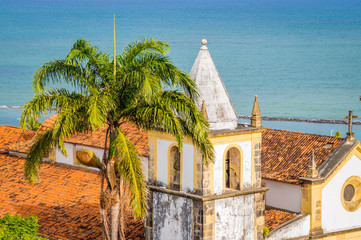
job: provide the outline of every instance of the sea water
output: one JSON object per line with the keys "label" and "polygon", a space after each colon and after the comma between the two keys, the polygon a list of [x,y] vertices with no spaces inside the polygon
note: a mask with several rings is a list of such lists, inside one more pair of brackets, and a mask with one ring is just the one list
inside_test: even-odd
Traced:
{"label": "sea water", "polygon": [[[112,54],[113,38],[113,15],[116,14],[116,35],[117,53],[130,42],[142,37],[154,37],[168,42],[171,47],[169,57],[182,69],[189,72],[201,46],[201,39],[205,38],[209,41],[207,45],[236,110],[239,115],[251,115],[254,95],[258,95],[262,115],[273,117],[288,117],[312,119],[343,119],[351,109],[361,117],[360,87],[361,79],[361,2],[356,0],[319,0],[295,1],[291,0],[225,1],[204,0],[192,1],[150,1],[140,0],[134,1],[104,0],[22,1],[0,1],[0,124],[19,125],[20,109],[10,109],[5,106],[22,106],[34,95],[31,87],[32,75],[36,69],[49,60],[64,58],[75,41],[80,38],[90,39],[91,43]],[[347,125],[333,125],[297,123],[273,122],[265,122],[266,126],[326,134],[330,134],[332,130],[346,132]],[[356,137],[361,136],[361,127],[355,126]]]}

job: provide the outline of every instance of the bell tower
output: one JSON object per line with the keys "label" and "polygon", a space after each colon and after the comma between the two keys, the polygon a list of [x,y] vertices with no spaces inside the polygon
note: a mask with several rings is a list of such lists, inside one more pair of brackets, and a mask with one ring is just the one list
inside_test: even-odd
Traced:
{"label": "bell tower", "polygon": [[149,202],[149,211],[146,221],[146,239],[239,239],[263,239],[264,215],[264,192],[268,189],[261,187],[261,134],[263,130],[260,121],[260,114],[257,97],[255,104],[257,109],[253,109],[257,118],[257,124],[247,125],[238,124],[238,117],[206,45],[207,41],[203,38],[201,47],[190,74],[198,86],[200,94],[198,105],[207,118],[210,126],[210,138],[215,150],[215,157],[214,162],[206,165],[202,162],[202,157],[190,140],[185,139],[182,153],[178,149],[176,140],[168,134],[160,132],[149,132],[149,156],[148,173],[151,196]]}

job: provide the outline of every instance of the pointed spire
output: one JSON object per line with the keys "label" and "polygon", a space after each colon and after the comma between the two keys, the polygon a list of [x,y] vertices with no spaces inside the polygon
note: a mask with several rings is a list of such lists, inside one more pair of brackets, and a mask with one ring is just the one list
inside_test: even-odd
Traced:
{"label": "pointed spire", "polygon": [[[207,111],[209,125],[211,130],[235,129],[237,126],[238,118],[231,101],[226,90],[213,61],[206,45],[208,40],[203,39],[201,48],[190,72],[190,75],[196,83],[198,87],[200,95],[200,99],[205,100],[205,108]],[[198,107],[201,108],[203,102],[198,102]]]}
{"label": "pointed spire", "polygon": [[257,127],[257,128],[262,126],[262,122],[260,109],[259,107],[257,95],[256,94],[253,107],[251,121],[251,126],[253,127]]}
{"label": "pointed spire", "polygon": [[307,177],[311,178],[315,178],[319,177],[318,173],[318,169],[317,171],[316,166],[314,153],[314,149],[312,149],[311,155],[308,167]]}
{"label": "pointed spire", "polygon": [[208,116],[205,104],[205,102],[203,99],[202,104],[201,111],[204,116],[208,122]]}
{"label": "pointed spire", "polygon": [[114,15],[114,21],[113,26],[114,24],[114,30],[113,34],[114,36],[114,43],[113,48],[114,46],[113,52],[114,50],[114,55],[113,60],[114,58],[113,62],[114,60],[114,82],[116,78],[116,44],[115,29],[115,13]]}

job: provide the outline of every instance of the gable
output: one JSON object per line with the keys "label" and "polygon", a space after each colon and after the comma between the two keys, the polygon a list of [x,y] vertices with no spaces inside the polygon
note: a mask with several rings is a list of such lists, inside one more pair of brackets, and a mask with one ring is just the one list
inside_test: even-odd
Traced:
{"label": "gable", "polygon": [[[343,160],[337,168],[326,180],[322,192],[322,226],[325,233],[355,228],[361,226],[361,202],[357,204],[361,194],[361,190],[360,185],[355,184],[355,180],[361,184],[361,158],[360,147],[357,147]],[[347,194],[344,193],[346,186],[351,185],[355,187],[355,194],[353,195],[352,191]],[[350,209],[348,204],[355,203],[359,208]]]}

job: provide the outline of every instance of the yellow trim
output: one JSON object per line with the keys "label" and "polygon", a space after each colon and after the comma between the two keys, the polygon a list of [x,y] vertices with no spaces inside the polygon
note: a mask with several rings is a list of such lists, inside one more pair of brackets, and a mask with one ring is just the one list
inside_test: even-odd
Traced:
{"label": "yellow trim", "polygon": [[230,144],[225,150],[223,154],[222,164],[223,170],[223,174],[222,172],[223,177],[223,181],[222,186],[223,186],[223,190],[224,192],[227,188],[226,189],[225,173],[226,167],[225,163],[227,152],[233,147],[239,150],[240,157],[239,161],[239,170],[241,174],[237,175],[239,176],[240,190],[244,189],[243,188],[243,153],[242,149],[239,145],[235,144]]}
{"label": "yellow trim", "polygon": [[[361,205],[361,178],[357,176],[352,176],[348,178],[343,185],[341,192],[341,196],[340,196],[342,204],[345,209],[350,212],[353,212],[359,209]],[[344,198],[344,191],[347,185],[349,185],[349,184],[353,186],[355,191],[353,198],[349,201],[346,201]]]}
{"label": "yellow trim", "polygon": [[[171,135],[167,133],[156,131],[149,131],[148,133],[148,137],[158,139],[165,140],[173,142],[177,142],[176,138]],[[182,142],[184,144],[188,144],[193,145],[192,139],[188,137],[185,137]]]}
{"label": "yellow trim", "polygon": [[253,136],[252,134],[251,149],[251,185],[252,187],[256,187],[256,183],[255,168],[255,161],[254,163],[255,159],[254,156],[255,152],[254,147],[255,149],[255,144],[257,144],[259,143],[255,141],[253,137]]}
{"label": "yellow trim", "polygon": [[360,240],[361,238],[361,231],[359,227],[358,229],[352,230],[348,230],[332,233],[324,234],[327,236],[322,236],[318,238],[314,238],[312,239],[325,240],[338,240],[342,239],[353,240]]}
{"label": "yellow trim", "polygon": [[241,142],[250,141],[261,141],[262,136],[261,133],[262,132],[255,132],[251,133],[241,133],[236,135],[232,135],[218,136],[210,137],[210,140],[213,145],[217,145],[224,144]]}
{"label": "yellow trim", "polygon": [[[178,152],[179,150],[179,148],[177,143],[171,143],[168,149],[168,157],[167,155],[168,163],[168,186],[166,187],[170,188],[171,184],[171,170],[172,166],[171,165],[170,152],[171,150],[174,146],[178,148]],[[179,189],[181,192],[182,188],[182,176],[183,170],[183,154],[184,153],[180,152],[180,187]]]}
{"label": "yellow trim", "polygon": [[197,166],[197,154],[196,156],[197,151],[194,145],[193,148],[193,191],[194,191],[198,188],[197,177],[197,171],[198,173]]}
{"label": "yellow trim", "polygon": [[154,169],[153,168],[154,174],[154,181],[156,185],[157,183],[157,161],[158,163],[157,159],[158,161],[157,152],[158,145],[158,141],[155,137],[155,139],[153,139],[154,153],[153,159],[153,163]]}

